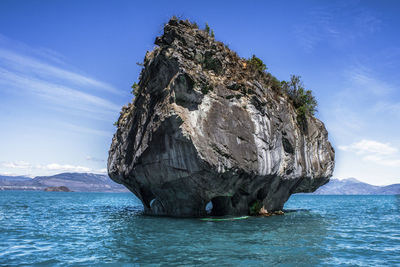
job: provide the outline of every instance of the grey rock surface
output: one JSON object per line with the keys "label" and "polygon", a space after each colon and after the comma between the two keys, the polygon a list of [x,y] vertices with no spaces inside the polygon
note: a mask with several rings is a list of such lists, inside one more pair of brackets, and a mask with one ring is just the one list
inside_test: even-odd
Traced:
{"label": "grey rock surface", "polygon": [[323,123],[314,117],[307,116],[306,128],[298,126],[296,112],[289,98],[277,90],[272,90],[272,75],[247,66],[247,61],[190,22],[173,18],[165,25],[164,34],[155,41],[157,47],[152,51],[146,53],[139,83],[139,93],[129,105],[122,108],[117,131],[113,138],[109,153],[108,172],[111,179],[124,185],[141,200],[147,213],[157,215],[184,216],[205,216],[207,203],[212,202],[211,215],[237,215],[248,214],[251,206],[257,201],[268,211],[280,210],[291,194],[301,192],[312,192],[330,180],[334,167],[334,151],[328,140],[328,134]]}

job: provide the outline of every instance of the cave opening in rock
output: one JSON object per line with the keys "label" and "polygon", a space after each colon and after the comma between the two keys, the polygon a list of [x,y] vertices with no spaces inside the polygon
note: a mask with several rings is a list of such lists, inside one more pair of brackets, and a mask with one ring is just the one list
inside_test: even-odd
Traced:
{"label": "cave opening in rock", "polygon": [[139,191],[140,193],[141,199],[144,206],[149,209],[151,208],[151,206],[150,202],[154,200],[155,198],[155,196],[150,189],[144,187],[140,187]]}
{"label": "cave opening in rock", "polygon": [[211,199],[210,204],[211,205],[207,204],[206,209],[207,212],[207,206],[210,207],[211,207],[210,213],[207,213],[213,216],[221,216],[228,215],[231,207],[231,197],[229,196],[218,196]]}

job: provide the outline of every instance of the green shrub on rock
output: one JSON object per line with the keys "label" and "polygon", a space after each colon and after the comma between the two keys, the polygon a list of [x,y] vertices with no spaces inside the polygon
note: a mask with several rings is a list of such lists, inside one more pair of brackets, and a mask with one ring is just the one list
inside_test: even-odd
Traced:
{"label": "green shrub on rock", "polygon": [[270,79],[271,84],[271,88],[276,91],[280,91],[281,89],[281,83],[276,77],[271,75],[271,81]]}
{"label": "green shrub on rock", "polygon": [[262,60],[254,55],[249,59],[247,61],[248,66],[252,69],[261,71],[262,72],[266,71],[267,69],[266,65],[264,64]]}
{"label": "green shrub on rock", "polygon": [[250,205],[249,210],[249,215],[254,216],[260,215],[259,214],[259,213],[261,209],[263,206],[261,201],[257,200],[255,201]]}
{"label": "green shrub on rock", "polygon": [[205,31],[208,33],[206,34],[210,34],[210,28],[207,22],[205,25]]}
{"label": "green shrub on rock", "polygon": [[293,102],[295,108],[297,109],[301,108],[306,114],[310,115],[314,115],[317,110],[317,102],[315,98],[312,94],[312,90],[305,90],[303,83],[300,79],[300,76],[292,75],[290,82],[282,81],[282,89],[289,97]]}
{"label": "green shrub on rock", "polygon": [[298,122],[302,127],[305,130],[307,126],[306,123],[306,115],[313,116],[317,110],[317,102],[315,98],[312,94],[312,90],[305,90],[303,83],[300,79],[300,76],[292,75],[290,82],[284,81],[281,82],[283,92],[287,94],[292,101],[295,108],[297,112],[297,118]]}
{"label": "green shrub on rock", "polygon": [[135,81],[134,84],[131,86],[132,90],[131,92],[135,97],[139,95],[139,86]]}

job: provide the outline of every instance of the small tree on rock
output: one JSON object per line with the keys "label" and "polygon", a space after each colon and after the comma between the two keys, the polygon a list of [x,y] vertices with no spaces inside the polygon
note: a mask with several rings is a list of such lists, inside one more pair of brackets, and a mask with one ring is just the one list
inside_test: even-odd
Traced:
{"label": "small tree on rock", "polygon": [[210,34],[210,28],[207,22],[205,25],[205,31],[208,33],[206,34]]}
{"label": "small tree on rock", "polygon": [[139,95],[139,86],[135,81],[131,87],[132,89],[131,93],[135,96],[135,97]]}
{"label": "small tree on rock", "polygon": [[317,110],[317,102],[315,98],[312,94],[312,90],[305,90],[303,83],[300,78],[300,76],[292,75],[290,81],[282,81],[281,84],[282,89],[289,97],[292,101],[297,113],[297,119],[299,123],[303,130],[307,130],[307,121],[306,116],[308,115],[313,116]]}
{"label": "small tree on rock", "polygon": [[248,58],[247,62],[250,68],[255,69],[253,70],[258,70],[263,72],[267,70],[267,68],[265,64],[264,64],[262,60],[254,55],[249,59]]}

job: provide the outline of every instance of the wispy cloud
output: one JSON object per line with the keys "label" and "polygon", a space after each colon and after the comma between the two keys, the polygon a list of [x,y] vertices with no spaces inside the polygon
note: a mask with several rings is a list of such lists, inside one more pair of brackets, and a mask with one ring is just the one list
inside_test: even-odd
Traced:
{"label": "wispy cloud", "polygon": [[106,160],[102,159],[96,157],[88,156],[87,155],[86,160],[96,162],[106,162],[104,161]]}
{"label": "wispy cloud", "polygon": [[337,133],[352,132],[350,135],[359,134],[366,126],[370,125],[372,120],[371,115],[377,115],[377,113],[390,111],[395,112],[398,108],[400,113],[400,107],[387,101],[396,91],[395,85],[377,76],[377,72],[373,71],[364,64],[357,62],[343,71],[342,77],[343,85],[333,92],[331,100],[329,104],[333,120],[330,124],[336,125]]}
{"label": "wispy cloud", "polygon": [[29,95],[39,97],[46,102],[46,107],[65,107],[71,110],[78,110],[95,113],[104,112],[115,114],[120,108],[110,100],[110,95],[121,96],[121,92],[108,83],[96,79],[73,69],[63,62],[63,57],[57,53],[44,48],[36,49],[30,47],[19,42],[8,38],[0,34],[0,84],[2,91],[11,94],[23,96]]}
{"label": "wispy cloud", "polygon": [[66,81],[79,86],[84,86],[89,87],[93,89],[99,89],[107,91],[116,94],[120,94],[120,92],[112,86],[104,82],[99,81],[90,77],[74,72],[52,65],[43,62],[37,59],[27,56],[16,53],[12,51],[0,48],[0,57],[2,64],[14,70],[34,77],[38,77],[46,79],[50,77],[55,80],[59,80]]}
{"label": "wispy cloud", "polygon": [[302,22],[294,25],[294,31],[295,35],[299,42],[307,52],[311,52],[316,45],[320,42],[328,38],[334,38],[340,34],[340,33],[333,24],[333,14],[327,10],[320,8],[312,9],[307,16],[308,20]]}
{"label": "wispy cloud", "polygon": [[364,159],[364,160],[372,162],[380,165],[394,167],[400,167],[400,158],[387,158],[377,155],[368,155],[362,158]]}
{"label": "wispy cloud", "polygon": [[61,66],[66,66],[66,58],[59,53],[53,50],[47,48],[41,47],[36,47],[34,48],[24,43],[17,40],[11,39],[4,35],[0,33],[0,47],[6,48],[7,47],[12,48],[12,50],[18,53],[31,55],[36,58],[41,58],[47,61],[57,64]]}
{"label": "wispy cloud", "polygon": [[111,132],[90,128],[84,126],[67,123],[60,123],[63,127],[71,131],[78,132],[76,133],[81,133],[93,135],[97,135],[106,137],[110,137],[114,134]]}
{"label": "wispy cloud", "polygon": [[398,117],[400,117],[400,102],[395,102],[381,101],[377,103],[376,103],[374,107],[374,111],[376,112],[385,113],[387,114],[388,112],[392,115],[394,115]]}
{"label": "wispy cloud", "polygon": [[346,151],[350,151],[360,155],[369,154],[390,155],[392,155],[398,152],[398,149],[393,147],[388,143],[383,143],[372,140],[367,140],[365,139],[358,142],[356,142],[347,146],[339,146],[339,149]]}
{"label": "wispy cloud", "polygon": [[387,166],[400,167],[400,160],[399,149],[395,147],[389,143],[384,143],[372,140],[363,139],[363,140],[356,142],[346,146],[339,146],[338,148],[343,151],[355,153],[357,155],[361,156],[363,160],[375,163],[375,164]]}
{"label": "wispy cloud", "polygon": [[108,100],[62,85],[22,75],[8,70],[4,68],[0,67],[0,83],[11,88],[20,90],[18,92],[26,91],[46,99],[50,100],[54,103],[60,104],[64,106],[74,107],[88,110],[88,108],[95,106],[118,112],[119,107]]}
{"label": "wispy cloud", "polygon": [[[74,156],[75,151],[80,151],[81,147],[86,145],[83,140],[92,140],[97,147],[103,145],[105,138],[112,138],[111,125],[121,106],[113,101],[122,101],[125,97],[113,86],[105,82],[92,77],[66,63],[66,58],[56,52],[43,48],[34,48],[6,37],[0,34],[0,90],[1,94],[0,105],[4,121],[8,125],[2,125],[8,130],[4,131],[8,143],[16,143],[0,150],[0,172],[23,175],[48,175],[63,172],[83,172],[106,173],[105,162],[87,161],[79,156]],[[75,145],[75,150],[71,147],[62,152],[61,160],[57,160],[58,156],[48,155],[46,151],[54,146],[64,147],[65,136],[68,136],[68,144]],[[7,161],[11,159],[28,158],[38,160],[35,164],[23,161]],[[23,157],[13,150],[16,147],[28,147]],[[22,123],[23,132],[13,128],[17,121]],[[68,156],[74,159],[73,164],[64,161]],[[32,134],[33,138],[28,141],[24,136]]]}
{"label": "wispy cloud", "polygon": [[19,173],[19,175],[23,175],[32,176],[32,173],[40,173],[46,175],[55,174],[65,172],[77,172],[100,173],[107,173],[107,168],[97,169],[91,168],[86,166],[67,164],[52,163],[46,164],[32,164],[28,162],[22,161],[16,161],[14,162],[0,162],[1,170],[3,174],[14,174]]}
{"label": "wispy cloud", "polygon": [[62,172],[66,171],[77,172],[90,172],[91,170],[92,169],[84,166],[79,166],[74,165],[64,164],[50,163],[52,164],[42,165],[37,165],[36,168],[53,171]]}
{"label": "wispy cloud", "polygon": [[3,167],[13,169],[28,169],[32,167],[33,166],[29,163],[24,161],[17,161],[13,162],[2,162],[1,165]]}
{"label": "wispy cloud", "polygon": [[303,21],[300,21],[293,26],[294,33],[299,43],[307,52],[311,52],[315,47],[321,43],[325,43],[329,45],[342,45],[350,42],[357,38],[361,38],[369,34],[372,34],[380,29],[381,21],[373,12],[367,9],[356,6],[352,3],[347,1],[346,2],[330,4],[313,8],[308,13]]}
{"label": "wispy cloud", "polygon": [[378,78],[374,72],[366,67],[366,66],[361,64],[357,64],[345,71],[345,75],[349,80],[352,84],[352,89],[354,92],[354,88],[361,90],[363,93],[368,92],[373,94],[377,96],[382,96],[394,91],[394,87],[390,84],[383,80]]}

